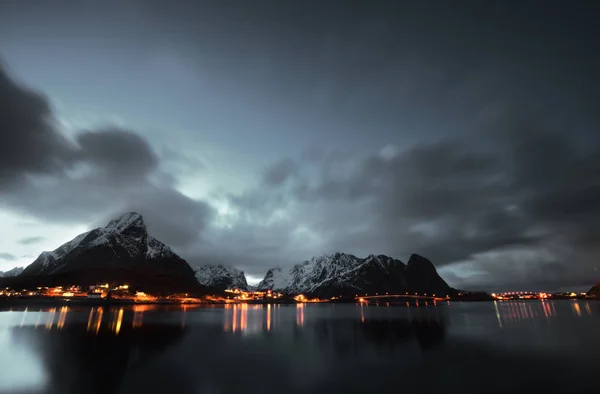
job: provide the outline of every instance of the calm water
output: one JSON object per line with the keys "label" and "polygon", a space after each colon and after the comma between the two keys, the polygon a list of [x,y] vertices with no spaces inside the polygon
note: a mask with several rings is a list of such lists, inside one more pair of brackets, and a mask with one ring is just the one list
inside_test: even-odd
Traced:
{"label": "calm water", "polygon": [[0,312],[0,393],[216,393],[429,393],[513,393],[517,392],[584,393],[600,392],[600,302],[561,301],[541,302],[460,303],[404,307],[396,306],[322,305],[243,305],[209,308],[192,307],[173,309],[143,306],[120,309],[58,308]]}

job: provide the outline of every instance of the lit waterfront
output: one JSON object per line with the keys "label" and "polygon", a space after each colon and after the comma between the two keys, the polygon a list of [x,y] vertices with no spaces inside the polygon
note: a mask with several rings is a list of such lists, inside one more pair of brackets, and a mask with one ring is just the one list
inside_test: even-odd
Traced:
{"label": "lit waterfront", "polygon": [[[0,368],[0,392],[5,393],[9,383],[30,393],[113,393],[146,393],[169,389],[183,394],[199,392],[209,386],[221,393],[236,393],[244,386],[248,393],[321,392],[326,387],[334,387],[329,392],[365,392],[367,383],[377,384],[377,392],[394,392],[394,382],[401,377],[405,392],[437,392],[443,390],[479,393],[496,377],[495,363],[512,365],[510,378],[494,383],[507,392],[519,392],[520,385],[530,378],[528,364],[543,368],[546,377],[539,387],[552,388],[553,378],[576,388],[587,389],[586,377],[597,369],[592,361],[599,356],[600,302],[581,300],[545,301],[503,301],[479,303],[411,303],[407,306],[365,303],[349,304],[250,304],[240,303],[220,305],[133,305],[118,307],[65,307],[12,309],[0,313],[0,359],[17,360]],[[426,379],[435,369],[436,379]]]}

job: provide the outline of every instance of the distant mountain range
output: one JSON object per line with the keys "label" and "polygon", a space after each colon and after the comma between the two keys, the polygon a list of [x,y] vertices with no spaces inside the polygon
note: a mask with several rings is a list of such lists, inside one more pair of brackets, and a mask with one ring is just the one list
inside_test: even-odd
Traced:
{"label": "distant mountain range", "polygon": [[438,274],[432,263],[427,259],[416,254],[412,255],[406,265],[399,260],[383,255],[371,255],[365,258],[360,258],[350,254],[336,253],[336,254],[317,257],[294,266],[288,271],[284,271],[280,268],[270,269],[257,287],[258,290],[274,290],[291,294],[303,294],[308,296],[325,298],[335,296],[346,295],[385,293],[396,294],[412,293],[425,294],[435,294],[441,296],[450,295],[455,292]]}
{"label": "distant mountain range", "polygon": [[24,268],[22,267],[16,267],[7,271],[0,271],[0,277],[12,277],[20,275],[23,272]]}
{"label": "distant mountain range", "polygon": [[[149,235],[142,216],[134,212],[129,212],[109,222],[107,226],[95,229],[80,235],[53,251],[42,252],[36,260],[24,269],[18,268],[0,274],[3,282],[24,287],[32,285],[67,285],[72,284],[89,285],[104,282],[122,282],[145,290],[165,293],[181,291],[192,292],[221,291],[229,289],[253,290],[248,284],[243,271],[222,264],[201,266],[194,269],[166,245]],[[406,264],[397,259],[383,255],[370,255],[364,259],[342,252],[310,259],[287,270],[276,268],[270,269],[255,289],[263,291],[274,290],[292,295],[301,294],[312,297],[353,296],[357,294],[393,293],[398,294],[408,293],[450,295],[456,293],[438,274],[433,264],[425,258],[414,253]]]}

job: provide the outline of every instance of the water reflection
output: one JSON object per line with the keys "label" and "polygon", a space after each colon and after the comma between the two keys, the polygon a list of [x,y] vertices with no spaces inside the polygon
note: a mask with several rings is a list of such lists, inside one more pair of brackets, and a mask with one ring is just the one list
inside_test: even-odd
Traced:
{"label": "water reflection", "polygon": [[[545,300],[539,301],[496,301],[493,303],[497,320],[500,327],[507,325],[515,325],[527,323],[533,324],[537,322],[542,318],[549,322],[559,317],[556,308],[556,302]],[[582,302],[578,300],[565,301],[571,310],[571,317],[580,318],[586,315],[589,317],[593,316],[593,312],[589,302]],[[582,311],[585,310],[585,315]],[[562,318],[567,317],[563,315]]]}
{"label": "water reflection", "polygon": [[264,331],[270,332],[275,325],[275,318],[277,311],[277,305],[270,305],[228,304],[224,306],[223,323],[223,330],[226,332],[231,332],[245,334],[255,334]]}
{"label": "water reflection", "polygon": [[[47,385],[38,393],[134,393],[167,392],[186,394],[207,392],[268,394],[320,392],[335,393],[395,393],[400,390],[410,393],[460,392],[465,393],[546,391],[551,392],[593,392],[595,372],[600,369],[593,361],[600,356],[596,332],[600,327],[595,316],[600,304],[584,302],[558,304],[546,301],[525,303],[470,303],[436,306],[423,304],[418,308],[354,305],[265,305],[239,304],[208,308],[182,308],[174,309],[150,307],[78,309],[74,307],[12,313],[0,318],[13,319],[9,331],[15,345],[35,356],[45,371]],[[466,317],[472,326],[482,328],[492,346],[481,340],[473,341],[453,336],[454,331],[464,329],[457,317]],[[516,339],[522,344],[540,340],[540,353],[534,348],[501,346]],[[531,365],[544,370],[545,380],[540,381],[531,371]],[[510,365],[510,379],[504,376],[495,365]],[[557,353],[549,345],[566,340],[568,344]],[[0,348],[0,359],[10,359],[11,354]],[[525,326],[523,322],[537,322],[538,326]],[[33,324],[42,317],[39,329]]]}
{"label": "water reflection", "polygon": [[52,329],[53,324],[56,311],[56,308],[52,308],[48,314],[47,316],[47,320],[45,326],[46,329],[48,330]]}
{"label": "water reflection", "polygon": [[575,315],[578,317],[581,317],[581,309],[578,302],[572,302],[571,306]]}
{"label": "water reflection", "polygon": [[[140,321],[143,310],[99,307],[72,314],[69,308],[45,312],[50,321],[53,313],[60,315],[51,329],[39,330],[33,325],[15,326],[12,331],[15,342],[34,351],[42,361],[48,378],[47,393],[139,393],[171,391],[181,393],[203,392],[207,381],[220,393],[240,393],[240,387],[229,386],[232,380],[239,379],[249,385],[256,384],[258,379],[268,382],[273,381],[272,372],[278,370],[283,392],[299,392],[294,385],[297,380],[295,367],[291,370],[285,370],[295,354],[304,354],[306,365],[302,368],[305,378],[332,369],[335,376],[349,352],[356,356],[374,347],[389,351],[401,344],[414,342],[424,349],[444,340],[445,334],[443,323],[432,318],[407,320],[364,318],[362,322],[355,318],[325,319],[316,312],[314,320],[306,320],[307,305],[283,307],[283,324],[277,331],[273,330],[281,306],[240,304],[228,306],[215,312],[224,316],[225,332],[218,326],[200,323],[191,316],[185,328],[178,324],[156,324]],[[230,332],[259,335],[247,336],[247,347],[239,347]],[[253,359],[265,352],[270,356],[261,359],[261,370]],[[339,360],[321,370],[317,366],[334,359]],[[267,390],[249,390],[253,392],[270,393],[274,387]],[[178,347],[166,357],[166,350]],[[186,337],[185,345],[176,347]],[[270,345],[263,341],[272,337]],[[234,373],[231,369],[232,365],[237,366]],[[316,370],[310,373],[311,364]]]}
{"label": "water reflection", "polygon": [[365,322],[364,307],[364,303],[360,303],[360,307],[361,321],[363,323]]}
{"label": "water reflection", "polygon": [[591,308],[588,301],[587,303],[586,301],[585,306],[585,308],[588,315],[591,316],[592,316],[592,312]]}
{"label": "water reflection", "polygon": [[46,370],[48,390],[42,392],[61,393],[117,393],[123,379],[131,369],[142,368],[155,356],[159,355],[171,345],[181,339],[184,333],[180,326],[158,326],[148,325],[142,330],[133,331],[131,326],[122,325],[124,312],[121,308],[108,314],[115,317],[104,325],[93,324],[94,335],[90,336],[86,327],[80,324],[63,324],[61,330],[36,330],[34,326],[16,327],[13,332],[13,340],[18,343],[33,348],[43,362]]}
{"label": "water reflection", "polygon": [[57,328],[61,330],[64,326],[67,314],[69,310],[70,309],[66,306],[64,306],[60,308],[60,312],[57,324]]}
{"label": "water reflection", "polygon": [[296,304],[296,325],[300,327],[304,326],[305,307],[306,305],[302,303],[298,303],[300,304]]}
{"label": "water reflection", "polygon": [[88,319],[87,332],[95,332],[96,336],[100,332],[100,328],[102,323],[104,311],[103,307],[96,308],[92,308]]}

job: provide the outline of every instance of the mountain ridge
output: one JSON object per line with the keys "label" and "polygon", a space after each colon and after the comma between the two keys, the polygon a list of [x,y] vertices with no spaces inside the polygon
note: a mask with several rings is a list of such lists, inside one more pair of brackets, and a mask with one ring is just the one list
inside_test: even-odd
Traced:
{"label": "mountain ridge", "polygon": [[320,297],[327,297],[340,295],[369,294],[388,292],[393,293],[403,293],[438,294],[442,296],[453,294],[454,290],[440,277],[432,262],[417,254],[411,255],[408,264],[389,256],[372,254],[364,258],[360,258],[353,255],[338,252],[333,254],[314,257],[292,267],[286,272],[280,268],[273,268],[268,270],[264,278],[257,286],[257,290],[275,290],[291,294],[302,294]]}
{"label": "mountain ridge", "polygon": [[12,277],[20,275],[23,272],[24,268],[19,266],[20,267],[15,267],[9,270],[5,271],[0,271],[0,277]]}
{"label": "mountain ridge", "polygon": [[104,227],[99,227],[79,235],[52,251],[43,251],[36,260],[24,269],[19,278],[31,278],[40,282],[66,282],[84,285],[110,281],[130,282],[151,288],[159,288],[163,291],[175,290],[197,290],[202,287],[196,280],[194,272],[187,262],[177,255],[166,245],[149,234],[142,216],[136,212],[128,212],[112,220]]}
{"label": "mountain ridge", "polygon": [[195,273],[197,279],[200,284],[220,290],[237,289],[245,291],[249,291],[249,287],[244,272],[228,265],[222,264],[207,264],[202,266],[197,267]]}
{"label": "mountain ridge", "polygon": [[[119,281],[160,289],[165,292],[196,288],[212,288],[219,291],[230,289],[250,290],[244,272],[231,266],[223,264],[207,264],[193,268],[166,245],[149,234],[142,216],[135,212],[128,212],[112,220],[104,227],[99,227],[79,235],[52,251],[44,251],[15,278],[43,283],[78,284],[83,285]],[[360,294],[391,293],[436,293],[441,296],[451,294],[455,291],[440,277],[432,262],[417,254],[411,255],[407,264],[395,258],[380,254],[361,258],[354,255],[338,252],[338,253],[315,256],[286,270],[278,267],[267,270],[263,279],[255,288],[260,291],[275,290],[292,295],[300,294],[323,298],[342,295],[347,296]]]}

